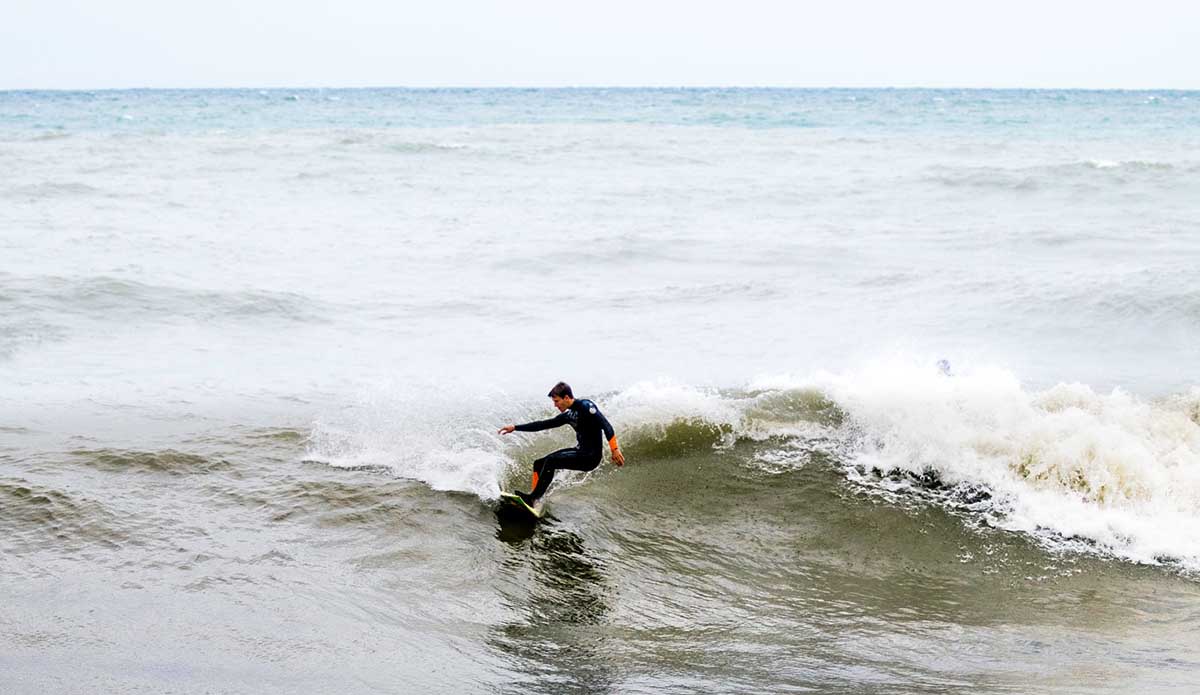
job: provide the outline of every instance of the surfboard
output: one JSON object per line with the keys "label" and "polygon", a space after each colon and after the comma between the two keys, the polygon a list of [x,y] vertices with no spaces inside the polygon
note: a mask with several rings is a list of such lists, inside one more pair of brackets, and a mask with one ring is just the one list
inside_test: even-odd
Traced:
{"label": "surfboard", "polygon": [[544,510],[544,504],[538,504],[534,507],[529,506],[522,498],[515,494],[504,492],[500,494],[502,507],[503,506],[521,510],[537,519],[543,518]]}

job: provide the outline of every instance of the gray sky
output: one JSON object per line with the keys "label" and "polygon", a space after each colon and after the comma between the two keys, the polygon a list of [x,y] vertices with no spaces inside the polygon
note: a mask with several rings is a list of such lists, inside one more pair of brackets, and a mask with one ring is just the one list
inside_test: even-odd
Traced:
{"label": "gray sky", "polygon": [[1200,88],[1200,1],[1018,0],[983,2],[940,0],[810,2],[622,0],[586,3],[563,0],[437,0],[415,3],[374,0],[5,0],[0,17],[0,89],[31,88],[337,86],[916,86],[1143,88]]}

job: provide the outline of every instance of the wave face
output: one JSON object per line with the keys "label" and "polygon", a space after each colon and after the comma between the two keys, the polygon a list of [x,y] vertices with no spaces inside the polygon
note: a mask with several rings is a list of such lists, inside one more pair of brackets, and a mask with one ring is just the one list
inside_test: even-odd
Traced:
{"label": "wave face", "polygon": [[[1150,403],[1117,389],[1105,395],[1081,384],[1058,384],[1043,390],[1026,390],[1010,371],[986,369],[945,376],[934,369],[898,369],[891,365],[828,380],[826,388],[850,415],[862,438],[853,460],[859,471],[883,476],[876,484],[895,491],[898,485],[920,486],[932,477],[949,503],[966,505],[988,523],[1034,535],[1053,546],[1074,547],[1076,541],[1093,544],[1097,550],[1142,563],[1172,562],[1194,570],[1200,566],[1200,513],[1200,390]],[[984,504],[974,502],[982,493],[990,499]]]}
{"label": "wave face", "polygon": [[[892,360],[847,373],[819,373],[806,377],[760,378],[748,388],[730,391],[705,390],[667,382],[645,382],[600,398],[630,458],[647,467],[685,458],[710,457],[713,465],[778,475],[807,466],[826,466],[865,489],[892,499],[930,502],[966,514],[967,521],[1025,534],[1055,550],[1093,552],[1135,562],[1200,569],[1200,391],[1148,402],[1118,389],[1104,395],[1083,384],[1058,384],[1046,389],[1028,389],[1010,372],[995,368],[953,370]],[[379,397],[367,408],[347,412],[354,425],[316,425],[305,458],[341,467],[373,467],[444,490],[468,492],[490,501],[503,489],[522,486],[532,459],[571,440],[561,432],[547,439],[493,434],[505,404],[488,398],[486,407],[464,417],[447,408],[414,407],[402,400]],[[718,483],[704,494],[711,503],[729,492]],[[525,419],[547,417],[532,404],[520,412]],[[566,474],[567,485],[579,484],[581,476]]]}

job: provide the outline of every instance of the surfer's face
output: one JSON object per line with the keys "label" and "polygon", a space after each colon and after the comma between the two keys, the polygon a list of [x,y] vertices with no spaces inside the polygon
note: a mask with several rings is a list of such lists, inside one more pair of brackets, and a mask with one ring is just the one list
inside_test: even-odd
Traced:
{"label": "surfer's face", "polygon": [[566,409],[570,407],[574,399],[570,397],[561,397],[556,395],[551,397],[555,407],[561,412],[565,411]]}

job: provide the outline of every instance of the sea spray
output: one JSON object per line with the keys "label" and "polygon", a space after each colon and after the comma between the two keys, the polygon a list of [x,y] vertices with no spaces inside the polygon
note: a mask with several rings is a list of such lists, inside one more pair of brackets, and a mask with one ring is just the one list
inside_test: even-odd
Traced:
{"label": "sea spray", "polygon": [[502,418],[496,407],[505,401],[503,394],[471,392],[459,387],[448,388],[432,384],[402,386],[392,382],[376,386],[341,411],[324,416],[313,424],[305,459],[343,468],[377,467],[387,469],[397,476],[423,482],[436,490],[468,492],[485,499],[496,499],[514,462],[504,454],[505,446],[495,431]]}
{"label": "sea spray", "polygon": [[1087,541],[1097,550],[1142,563],[1176,562],[1191,569],[1200,569],[1200,426],[1188,412],[1188,398],[1147,401],[1117,389],[1105,395],[1081,384],[1058,384],[1044,390],[1027,390],[1012,372],[993,367],[967,368],[947,377],[933,366],[880,362],[858,371],[816,378],[861,432],[851,464],[885,474],[899,472],[986,492],[994,499],[988,511],[989,521],[1001,527],[1033,534],[1048,543]]}
{"label": "sea spray", "polygon": [[[921,496],[951,488],[957,493],[932,497],[953,504],[969,499],[972,519],[1030,535],[1053,547],[1085,548],[1142,563],[1171,562],[1200,569],[1200,432],[1196,392],[1163,401],[1146,401],[1118,389],[1103,395],[1085,385],[1063,383],[1039,390],[1026,388],[1012,371],[993,366],[956,365],[949,374],[935,362],[891,357],[843,372],[819,372],[807,377],[762,377],[739,389],[716,390],[661,380],[638,382],[616,392],[592,394],[611,417],[633,466],[653,466],[662,461],[726,449],[741,441],[750,444],[752,453],[737,464],[776,474],[807,464],[817,452],[860,484]],[[535,438],[495,435],[498,424],[549,417],[554,413],[539,397],[516,398],[502,391],[474,392],[467,408],[452,390],[393,383],[313,425],[306,458],[340,467],[381,467],[402,478],[420,481],[434,489],[467,492],[486,500],[521,481],[532,459],[571,442],[569,433],[557,432]],[[586,476],[565,476],[565,483],[579,484]]]}

